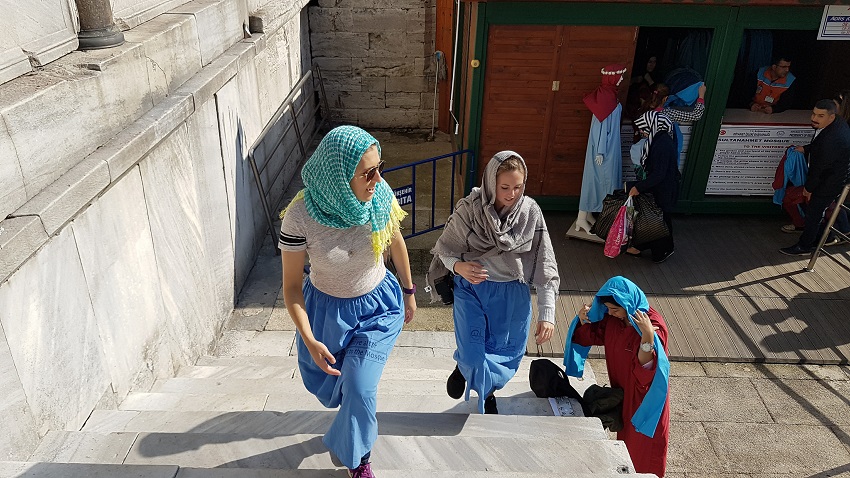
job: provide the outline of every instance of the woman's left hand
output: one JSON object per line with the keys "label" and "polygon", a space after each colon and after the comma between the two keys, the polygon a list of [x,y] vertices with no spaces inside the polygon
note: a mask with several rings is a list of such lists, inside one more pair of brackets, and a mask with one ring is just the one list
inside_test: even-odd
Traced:
{"label": "woman's left hand", "polygon": [[413,319],[417,306],[415,296],[414,294],[403,294],[404,309],[404,322],[409,323]]}
{"label": "woman's left hand", "polygon": [[537,346],[547,342],[552,338],[554,331],[554,324],[544,321],[537,321],[537,330],[535,334]]}
{"label": "woman's left hand", "polygon": [[641,331],[643,337],[652,336],[656,330],[660,329],[652,325],[652,323],[647,313],[640,310],[637,310],[634,315],[634,319],[635,323]]}
{"label": "woman's left hand", "polygon": [[640,193],[634,185],[629,192],[629,194],[627,194],[631,197],[636,196],[638,196]]}

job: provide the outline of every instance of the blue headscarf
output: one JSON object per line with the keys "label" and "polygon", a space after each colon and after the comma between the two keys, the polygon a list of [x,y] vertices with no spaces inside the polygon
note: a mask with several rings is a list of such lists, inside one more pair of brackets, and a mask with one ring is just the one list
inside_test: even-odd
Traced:
{"label": "blue headscarf", "polygon": [[[657,363],[655,375],[647,393],[630,421],[637,431],[651,438],[654,434],[667,400],[670,367],[669,360],[659,336],[655,333],[654,344],[657,356]],[[644,292],[635,284],[622,276],[615,276],[608,280],[597,293],[588,312],[588,319],[592,322],[602,321],[608,309],[598,298],[605,296],[610,296],[627,311],[631,324],[640,335],[640,330],[633,319],[637,309],[648,313],[649,305]],[[584,363],[591,348],[572,343],[572,338],[579,321],[578,315],[571,323],[566,336],[564,363],[567,375],[577,377],[583,376]]]}
{"label": "blue headscarf", "polygon": [[338,229],[344,229],[371,223],[373,249],[377,260],[392,240],[394,234],[406,214],[397,203],[393,191],[385,181],[376,182],[374,196],[368,202],[361,202],[355,195],[350,186],[350,182],[363,155],[374,144],[380,154],[380,145],[377,139],[359,127],[346,125],[334,128],[324,137],[315,151],[304,165],[301,174],[305,186],[280,215],[281,219],[290,205],[302,199],[311,218],[325,226]]}

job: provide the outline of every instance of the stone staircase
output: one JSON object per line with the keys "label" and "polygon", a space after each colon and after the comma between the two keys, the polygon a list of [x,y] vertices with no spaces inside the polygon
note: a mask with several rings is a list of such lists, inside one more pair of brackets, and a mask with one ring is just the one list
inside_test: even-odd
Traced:
{"label": "stone staircase", "polygon": [[[180,370],[175,378],[157,381],[149,392],[131,392],[116,410],[95,410],[80,430],[50,431],[27,462],[0,462],[0,477],[157,477],[196,477],[239,478],[348,476],[320,441],[336,411],[324,409],[302,386],[294,353],[294,331],[227,331],[221,339],[216,353]],[[379,477],[415,478],[429,476],[462,477],[502,476],[515,478],[647,476],[634,474],[624,443],[610,439],[597,418],[583,418],[577,402],[559,399],[561,413],[573,416],[555,416],[550,400],[536,398],[528,386],[529,358],[524,359],[516,377],[497,396],[500,415],[478,415],[471,402],[450,399],[445,392],[445,380],[452,367],[453,333],[404,331],[386,367],[378,392],[380,434],[373,450],[373,467]],[[589,368],[584,379],[573,382],[579,392],[595,381]]]}

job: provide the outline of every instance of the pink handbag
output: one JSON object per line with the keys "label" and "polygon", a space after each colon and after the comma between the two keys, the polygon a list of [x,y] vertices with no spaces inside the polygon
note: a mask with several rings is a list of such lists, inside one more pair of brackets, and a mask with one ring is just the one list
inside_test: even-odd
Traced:
{"label": "pink handbag", "polygon": [[635,211],[631,195],[620,208],[605,241],[604,252],[605,257],[616,258],[621,252],[624,247],[628,245],[631,237]]}

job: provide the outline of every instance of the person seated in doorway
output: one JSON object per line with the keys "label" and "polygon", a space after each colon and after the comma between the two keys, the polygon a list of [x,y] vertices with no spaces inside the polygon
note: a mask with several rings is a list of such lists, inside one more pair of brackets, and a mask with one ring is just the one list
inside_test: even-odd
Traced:
{"label": "person seated in doorway", "polygon": [[784,56],[777,56],[770,66],[761,67],[758,72],[756,90],[750,104],[750,111],[768,114],[778,113],[789,109],[793,101],[794,91],[792,87],[797,78],[790,72],[791,60]]}
{"label": "person seated in doorway", "polygon": [[[809,168],[802,195],[809,201],[805,213],[805,222],[803,231],[797,243],[792,246],[780,249],[781,253],[788,255],[807,255],[813,252],[816,247],[821,232],[820,226],[828,207],[834,201],[850,178],[850,127],[844,119],[837,115],[837,107],[832,99],[824,99],[817,102],[811,114],[812,127],[816,130],[814,139],[810,144],[796,147],[797,152],[803,153],[808,160]],[[836,229],[845,234],[850,233],[850,223],[842,207],[835,223]],[[829,243],[841,242],[833,238]]]}
{"label": "person seated in doorway", "polygon": [[635,71],[636,75],[632,76],[628,92],[625,108],[625,114],[629,119],[633,119],[639,116],[645,109],[645,105],[651,98],[654,86],[659,80],[657,56],[652,55],[647,58],[645,66],[642,70]]}

